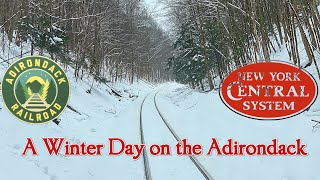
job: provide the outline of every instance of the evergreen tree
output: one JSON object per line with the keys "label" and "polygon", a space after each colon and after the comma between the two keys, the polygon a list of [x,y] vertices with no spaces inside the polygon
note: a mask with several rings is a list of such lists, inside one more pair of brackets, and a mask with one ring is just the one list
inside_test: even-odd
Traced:
{"label": "evergreen tree", "polygon": [[20,81],[17,83],[16,90],[16,96],[18,100],[21,104],[24,104],[25,103],[27,99],[26,100],[24,89]]}
{"label": "evergreen tree", "polygon": [[56,86],[54,82],[53,81],[52,79],[50,82],[50,84],[48,89],[48,93],[47,98],[46,100],[48,104],[54,103],[53,102],[56,96]]}
{"label": "evergreen tree", "polygon": [[178,37],[177,41],[173,44],[176,51],[175,55],[169,59],[169,68],[171,68],[177,80],[182,83],[192,83],[190,84],[196,83],[202,80],[206,77],[205,67],[205,60],[201,52],[201,48],[199,46],[199,39],[196,38],[196,32],[194,27],[189,21],[181,26]]}
{"label": "evergreen tree", "polygon": [[219,75],[220,79],[223,79],[224,75],[223,72],[228,72],[227,65],[231,61],[228,57],[228,51],[229,53],[228,44],[225,42],[230,42],[230,40],[224,33],[224,28],[221,23],[220,23],[216,21],[210,21],[206,23],[207,34],[208,44],[209,65],[209,66],[213,68],[217,75]]}
{"label": "evergreen tree", "polygon": [[50,22],[49,18],[45,16],[43,16],[39,18],[37,23],[33,23],[33,21],[28,17],[23,17],[19,22],[20,24],[18,28],[20,37],[23,41],[27,41],[27,40],[31,41],[32,45],[42,50],[45,50],[52,55],[53,54],[59,55],[60,57],[64,57],[65,53],[64,48],[66,44],[67,38],[65,31],[55,25],[51,25]]}
{"label": "evergreen tree", "polygon": [[[27,54],[36,55],[50,54],[52,59],[59,62],[67,68],[69,64],[75,69],[74,74],[77,80],[81,78],[88,72],[96,78],[92,82],[103,80],[114,82],[127,80],[132,82],[137,79],[143,79],[155,82],[159,82],[171,79],[171,73],[165,72],[166,60],[172,55],[171,39],[169,35],[160,27],[144,7],[141,0],[109,0],[105,1],[101,0],[84,1],[44,0],[4,0],[4,4],[0,2],[0,23],[3,34],[7,35],[10,42],[20,45],[20,55],[22,56]],[[8,59],[9,63],[16,58],[11,55]],[[16,48],[12,48],[8,54],[13,55],[12,51],[16,51]],[[31,47],[25,48],[26,45],[31,45]],[[4,36],[3,41],[7,40]]]}
{"label": "evergreen tree", "polygon": [[64,53],[64,49],[65,43],[67,39],[65,32],[65,31],[58,27],[54,25],[51,25],[49,19],[44,17],[43,17],[38,25],[39,36],[36,36],[35,39],[36,40],[35,45],[41,49],[47,50],[50,54],[55,54],[60,55]]}
{"label": "evergreen tree", "polygon": [[31,97],[32,93],[31,89],[29,87],[25,86],[23,86],[24,92],[24,94],[26,101]]}
{"label": "evergreen tree", "polygon": [[22,41],[26,41],[30,40],[33,44],[34,40],[34,37],[36,37],[36,32],[37,32],[32,23],[32,20],[28,17],[24,16],[26,17],[22,17],[18,23],[19,24],[18,29],[20,37]]}

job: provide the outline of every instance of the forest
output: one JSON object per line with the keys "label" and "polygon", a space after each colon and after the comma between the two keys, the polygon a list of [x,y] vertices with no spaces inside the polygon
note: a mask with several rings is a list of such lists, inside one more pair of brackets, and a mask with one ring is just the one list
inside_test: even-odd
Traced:
{"label": "forest", "polygon": [[[205,89],[206,85],[209,85],[210,89],[218,88],[219,82],[229,73],[233,70],[246,64],[259,61],[282,60],[284,59],[271,59],[269,54],[279,51],[281,46],[285,46],[291,62],[301,68],[312,66],[316,68],[320,79],[319,66],[316,59],[320,49],[320,18],[318,8],[319,0],[279,0],[275,1],[259,0],[161,0],[170,8],[169,13],[173,22],[173,28],[175,32],[174,46],[174,54],[169,60],[169,65],[175,75],[176,80],[183,83],[187,83],[194,87]],[[305,51],[307,55],[307,63],[303,63],[300,56],[302,51]],[[303,48],[297,46],[299,42],[303,42]]]}
{"label": "forest", "polygon": [[[101,82],[107,82],[128,81],[132,83],[138,79],[154,82],[169,80],[170,76],[165,69],[167,65],[166,62],[172,52],[171,41],[147,11],[140,0],[67,0],[0,0],[0,25],[1,31],[7,35],[9,40],[21,48],[20,56],[33,55],[42,55],[49,54],[51,58],[58,61],[66,68],[70,65],[74,70],[74,77],[80,79],[87,75],[93,75],[95,80]],[[10,63],[16,57],[6,58],[2,57],[2,62]],[[3,36],[1,48],[3,52],[9,47],[5,47],[5,39]],[[30,44],[28,48],[23,49],[22,43]]]}
{"label": "forest", "polygon": [[[163,16],[170,20],[168,28],[163,28],[154,18],[144,5],[142,0],[7,0],[0,0],[0,26],[2,33],[6,34],[11,42],[21,47],[21,56],[46,53],[66,67],[71,66],[74,70],[74,77],[78,79],[90,74],[94,76],[95,81],[108,82],[128,81],[132,83],[140,79],[155,83],[175,80],[180,83],[187,84],[194,88],[206,91],[218,88],[220,81],[234,69],[249,63],[274,60],[270,58],[271,53],[279,51],[281,46],[285,46],[291,62],[301,68],[314,66],[317,70],[320,79],[319,66],[316,59],[320,52],[320,17],[318,8],[319,0],[280,0],[276,1],[258,0],[157,0],[164,8]],[[304,50],[307,55],[307,63],[302,63],[300,54]],[[10,63],[14,58],[0,57],[2,62]],[[24,50],[22,43],[27,43],[31,46]],[[2,37],[2,49],[5,50],[5,41]],[[297,46],[299,42],[303,42],[303,48]]]}

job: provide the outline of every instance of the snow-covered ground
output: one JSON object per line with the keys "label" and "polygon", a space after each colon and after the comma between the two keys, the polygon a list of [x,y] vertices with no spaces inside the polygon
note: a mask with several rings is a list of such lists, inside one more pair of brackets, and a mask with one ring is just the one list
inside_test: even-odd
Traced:
{"label": "snow-covered ground", "polygon": [[[297,180],[320,180],[318,169],[320,162],[320,126],[312,127],[317,124],[310,120],[315,120],[320,121],[320,100],[318,98],[309,111],[288,119],[279,121],[258,121],[243,117],[231,111],[224,105],[219,96],[218,92],[211,92],[206,94],[191,90],[187,87],[179,84],[172,84],[160,92],[158,100],[160,105],[160,109],[165,113],[166,118],[176,131],[181,138],[187,138],[189,142],[194,144],[198,143],[204,146],[204,149],[209,150],[211,143],[211,138],[217,138],[221,145],[226,144],[228,139],[232,139],[242,144],[270,144],[272,139],[277,138],[279,143],[288,144],[295,143],[296,139],[300,138],[304,144],[307,144],[306,151],[310,154],[307,156],[209,156],[203,155],[198,158],[214,176],[218,180]],[[272,54],[272,60],[290,61],[284,46],[280,52]],[[306,70],[313,75],[319,86],[320,82],[314,64]],[[300,51],[301,59],[306,65],[307,57],[304,51]],[[316,61],[320,64],[319,54]],[[303,49],[301,41],[298,46]]]}
{"label": "snow-covered ground", "polygon": [[[320,137],[320,131],[312,131],[312,127],[315,123],[311,122],[311,119],[320,120],[320,117],[315,115],[311,117],[309,113],[305,113],[289,119],[280,121],[258,121],[246,118],[234,113],[223,104],[217,92],[205,94],[198,93],[180,85],[173,85],[160,93],[158,99],[160,107],[165,114],[166,118],[181,138],[187,138],[190,143],[203,145],[203,149],[208,150],[211,144],[211,138],[217,138],[220,145],[227,144],[228,139],[232,139],[242,144],[270,144],[272,139],[277,138],[280,143],[288,144],[295,143],[296,139],[301,138],[303,143],[307,144],[306,150],[310,155],[305,157],[301,156],[216,156],[215,153],[211,156],[202,155],[198,158],[216,179],[231,180],[235,179],[240,180],[298,180],[305,179],[307,180],[320,179],[318,172],[318,165],[320,162],[320,144],[318,140]],[[175,86],[181,86],[179,89]]]}
{"label": "snow-covered ground", "polygon": [[[115,85],[116,89],[121,90],[125,94],[124,90],[139,95],[139,99],[122,98],[121,100],[115,96],[109,94],[107,85],[96,85],[91,94],[85,93],[90,87],[90,82],[91,78],[76,82],[71,73],[68,72],[69,79],[71,84],[71,89],[69,105],[82,114],[80,115],[68,109],[62,114],[59,126],[51,122],[43,125],[31,125],[20,121],[14,118],[7,110],[4,105],[1,99],[0,104],[0,118],[1,122],[0,131],[0,179],[8,179],[17,180],[22,178],[39,180],[48,179],[52,180],[61,179],[143,179],[143,169],[138,167],[142,167],[142,163],[141,159],[134,161],[129,157],[125,156],[113,157],[102,156],[102,157],[85,157],[80,156],[72,157],[59,156],[57,157],[48,155],[41,138],[46,137],[64,137],[72,143],[100,143],[107,144],[108,137],[118,137],[122,138],[128,143],[136,143],[140,142],[138,134],[139,111],[142,97],[153,88],[144,83],[137,83],[132,86],[122,83]],[[21,156],[28,137],[33,138],[39,156]],[[1,78],[5,67],[1,66],[0,74]]]}
{"label": "snow-covered ground", "polygon": [[[197,158],[216,180],[320,180],[320,177],[317,170],[320,163],[320,130],[311,128],[315,123],[310,120],[320,120],[320,102],[319,98],[309,111],[289,119],[278,121],[256,121],[241,116],[229,110],[220,100],[218,92],[200,93],[183,85],[173,83],[169,83],[155,87],[143,82],[136,83],[132,85],[125,83],[112,84],[112,86],[121,92],[127,97],[129,93],[138,95],[138,99],[126,98],[120,98],[109,94],[110,88],[105,85],[95,85],[91,94],[85,93],[91,86],[92,76],[77,82],[73,77],[72,69],[70,67],[67,72],[71,85],[71,96],[69,105],[82,114],[80,115],[68,109],[62,114],[59,126],[53,123],[41,125],[32,125],[16,120],[5,108],[0,98],[0,157],[0,179],[16,180],[21,179],[48,180],[66,180],[75,179],[79,180],[126,179],[140,180],[144,179],[143,159],[134,160],[129,156],[107,156],[105,147],[102,156],[93,157],[85,156],[50,156],[44,146],[41,137],[64,137],[72,143],[102,143],[106,144],[109,137],[123,138],[127,143],[140,144],[139,122],[140,118],[140,107],[145,97],[149,94],[143,107],[143,127],[147,146],[154,143],[175,145],[176,141],[163,122],[156,110],[153,99],[157,91],[161,90],[156,97],[159,108],[172,127],[181,138],[187,138],[190,143],[203,145],[204,149],[209,149],[211,138],[216,137],[222,145],[230,138],[245,144],[269,144],[274,137],[284,144],[294,143],[297,138],[301,138],[303,143],[307,144],[308,156],[206,156],[205,153]],[[173,151],[171,156],[152,156],[148,154],[151,172],[153,179],[163,180],[188,179],[193,180],[204,179],[187,156],[177,156]],[[28,137],[33,139],[39,156],[21,156]],[[6,48],[4,53],[0,51],[0,57],[5,59],[19,55],[20,50],[12,45],[13,49]],[[272,55],[273,59],[288,61],[287,53],[283,51]],[[0,66],[0,79],[8,65],[3,62]],[[318,80],[314,66],[312,66],[307,69]],[[307,59],[303,52],[301,52],[301,59]]]}
{"label": "snow-covered ground", "polygon": [[[61,120],[59,126],[52,122],[44,125],[31,125],[15,119],[4,106],[0,97],[0,119],[1,123],[0,130],[0,179],[8,179],[13,180],[24,179],[45,180],[43,179],[58,180],[77,179],[81,180],[88,179],[143,179],[144,175],[142,159],[134,161],[128,156],[109,157],[104,154],[103,156],[95,157],[82,156],[68,157],[60,155],[58,157],[49,155],[42,141],[42,137],[63,137],[71,143],[79,143],[83,142],[95,144],[107,144],[108,137],[117,137],[122,138],[128,143],[139,143],[139,115],[140,105],[144,96],[155,87],[141,81],[131,85],[124,82],[110,85],[124,95],[123,99],[110,94],[111,90],[107,85],[96,83],[91,94],[85,93],[90,88],[92,80],[90,76],[76,82],[72,72],[72,68],[68,68],[67,75],[69,77],[71,89],[69,105],[76,110],[81,113],[81,115],[67,108],[60,118]],[[6,43],[0,54],[0,62],[4,59],[19,56],[21,50],[13,44]],[[39,156],[23,156],[21,155],[26,144],[26,138],[32,138]],[[8,65],[7,63],[0,63],[0,82]],[[129,94],[139,96],[139,98],[129,98]],[[26,45],[23,52],[27,52],[28,46]]]}

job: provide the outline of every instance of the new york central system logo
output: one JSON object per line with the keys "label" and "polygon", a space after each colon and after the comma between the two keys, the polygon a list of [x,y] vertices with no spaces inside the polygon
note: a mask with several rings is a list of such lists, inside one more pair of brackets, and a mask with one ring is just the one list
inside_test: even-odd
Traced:
{"label": "new york central system logo", "polygon": [[29,57],[25,57],[14,62],[6,71],[3,78],[2,87],[2,96],[5,104],[9,111],[16,117],[24,122],[37,124],[38,123],[45,123],[55,119],[61,114],[67,105],[69,98],[70,86],[66,75],[60,66],[53,61],[45,57],[37,56],[33,56]]}

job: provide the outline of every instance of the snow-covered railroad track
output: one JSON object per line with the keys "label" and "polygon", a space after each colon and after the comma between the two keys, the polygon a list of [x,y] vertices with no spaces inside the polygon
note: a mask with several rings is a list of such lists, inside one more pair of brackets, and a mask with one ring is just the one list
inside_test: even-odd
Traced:
{"label": "snow-covered railroad track", "polygon": [[[146,149],[143,150],[143,155],[144,175],[146,180],[158,179],[162,179],[166,176],[168,176],[164,179],[173,178],[177,178],[175,176],[180,176],[182,172],[186,173],[183,178],[200,179],[203,177],[207,180],[215,180],[204,167],[197,159],[195,156],[189,156],[190,160],[188,159],[181,159],[181,157],[177,159],[173,158],[174,159],[170,158],[166,160],[159,159],[155,156],[150,156],[148,160],[148,154]],[[168,144],[174,144],[177,142],[181,142],[181,140],[177,134],[174,130],[169,124],[159,109],[156,99],[157,95],[161,91],[155,92],[151,92],[144,98],[140,108],[140,127],[139,125],[141,142],[143,144],[151,144],[156,141],[162,141]],[[153,97],[147,98],[153,94]],[[179,173],[175,175],[171,173]],[[187,167],[189,168],[182,168]]]}
{"label": "snow-covered railroad track", "polygon": [[[145,148],[143,150],[143,159],[144,169],[145,179],[148,180],[152,180],[152,178],[150,168],[147,152]],[[142,116],[142,112],[143,106],[145,102],[145,101],[147,98],[151,93],[150,93],[147,95],[146,96],[141,104],[140,113],[140,133],[141,143],[144,144],[145,144],[144,135],[143,127]]]}
{"label": "snow-covered railroad track", "polygon": [[[160,90],[154,95],[153,102],[154,100],[154,104],[161,118],[166,126],[174,137],[178,142],[181,142],[181,138],[179,138],[179,137],[172,127],[170,126],[168,122],[163,115],[159,109],[158,106],[156,99],[157,95],[161,90]],[[188,157],[190,158],[190,159],[197,168],[205,178],[205,179],[210,180],[214,180],[214,179],[205,168],[197,159],[195,156],[192,155]]]}

